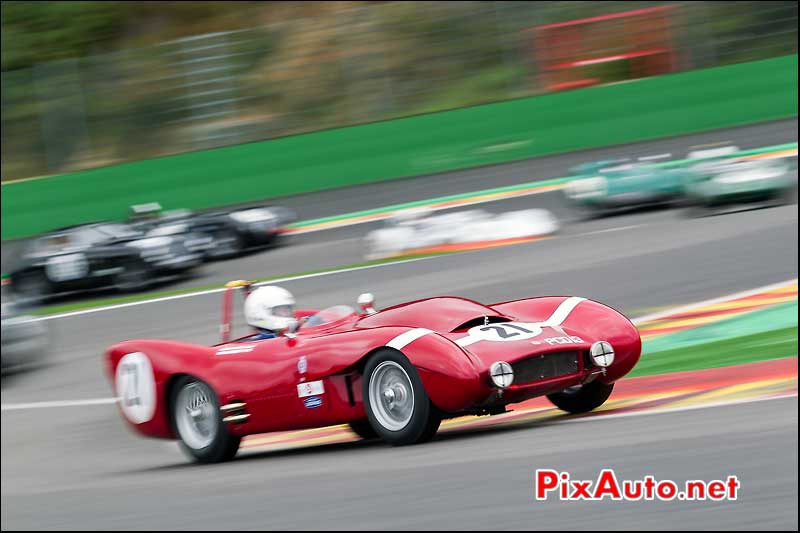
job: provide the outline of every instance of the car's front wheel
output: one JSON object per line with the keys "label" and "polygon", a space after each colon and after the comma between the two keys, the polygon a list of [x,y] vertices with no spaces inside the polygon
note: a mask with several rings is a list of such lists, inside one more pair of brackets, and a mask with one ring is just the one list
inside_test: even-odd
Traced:
{"label": "car's front wheel", "polygon": [[684,210],[684,215],[688,218],[702,218],[711,216],[716,214],[717,208],[714,206],[701,200],[692,202],[688,202]]}
{"label": "car's front wheel", "polygon": [[773,206],[780,206],[794,204],[797,200],[797,189],[796,185],[791,187],[788,187],[776,193],[770,205]]}
{"label": "car's front wheel", "polygon": [[441,414],[431,401],[426,392],[416,369],[402,353],[388,349],[384,349],[375,353],[367,362],[364,372],[363,398],[370,425],[383,440],[394,445],[401,445],[425,442],[434,436],[441,422]]}
{"label": "car's front wheel", "polygon": [[185,376],[172,389],[171,411],[173,427],[179,438],[180,446],[187,455],[200,463],[216,463],[230,460],[235,456],[238,450],[241,438],[231,434],[222,419],[219,402],[213,390],[204,382],[193,377]]}
{"label": "car's front wheel", "polygon": [[613,391],[614,384],[605,384],[598,381],[592,381],[590,383],[569,388],[560,392],[548,395],[547,398],[558,408],[573,414],[589,412],[605,403]]}
{"label": "car's front wheel", "polygon": [[242,237],[234,230],[227,228],[216,230],[212,235],[213,239],[213,245],[211,249],[208,253],[208,256],[213,259],[226,259],[235,257],[242,253],[244,249],[244,243]]}

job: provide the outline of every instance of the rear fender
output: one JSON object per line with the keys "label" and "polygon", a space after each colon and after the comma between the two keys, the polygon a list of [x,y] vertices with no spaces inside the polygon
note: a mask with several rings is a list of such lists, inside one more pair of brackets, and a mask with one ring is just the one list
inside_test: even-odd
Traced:
{"label": "rear fender", "polygon": [[217,392],[225,376],[215,375],[214,349],[191,344],[156,340],[136,340],[118,343],[107,349],[105,356],[105,369],[115,397],[119,398],[118,407],[122,416],[133,429],[147,436],[165,438],[175,438],[169,418],[169,386],[174,376],[181,374],[194,376],[208,383]]}

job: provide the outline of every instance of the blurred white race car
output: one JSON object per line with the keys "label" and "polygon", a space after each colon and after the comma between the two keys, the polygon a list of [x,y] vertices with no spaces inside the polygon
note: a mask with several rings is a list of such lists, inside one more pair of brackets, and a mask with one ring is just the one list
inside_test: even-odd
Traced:
{"label": "blurred white race car", "polygon": [[369,232],[365,237],[366,256],[368,260],[413,254],[432,253],[443,251],[477,248],[545,236],[556,232],[559,227],[557,219],[549,211],[542,209],[529,209],[495,215],[482,210],[469,210],[439,215],[425,216],[426,211],[408,211],[386,218],[387,227]]}

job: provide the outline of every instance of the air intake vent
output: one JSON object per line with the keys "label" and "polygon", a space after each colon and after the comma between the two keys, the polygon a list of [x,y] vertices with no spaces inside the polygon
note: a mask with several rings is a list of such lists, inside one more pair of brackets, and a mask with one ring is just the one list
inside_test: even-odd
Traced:
{"label": "air intake vent", "polygon": [[533,382],[577,373],[579,369],[579,357],[582,355],[577,351],[570,351],[566,352],[557,352],[534,356],[511,364],[514,372],[514,384],[524,384]]}

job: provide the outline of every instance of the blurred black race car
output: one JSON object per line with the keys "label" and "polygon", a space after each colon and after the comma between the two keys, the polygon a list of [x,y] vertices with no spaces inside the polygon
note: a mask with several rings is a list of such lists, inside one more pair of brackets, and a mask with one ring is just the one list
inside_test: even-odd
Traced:
{"label": "blurred black race car", "polygon": [[205,259],[221,259],[234,257],[248,249],[258,248],[276,244],[280,238],[285,225],[296,220],[296,215],[291,209],[275,206],[266,206],[212,211],[205,213],[196,213],[185,209],[169,211],[162,211],[160,204],[155,202],[132,206],[129,224],[151,236],[170,236],[191,234],[208,236],[210,243],[204,253]]}
{"label": "blurred black race car", "polygon": [[54,231],[34,239],[25,244],[10,274],[10,289],[17,297],[27,300],[40,300],[54,293],[73,292],[96,288],[113,287],[120,291],[134,291],[144,289],[159,278],[189,271],[202,263],[204,250],[208,245],[208,238],[201,235],[147,236],[142,232],[125,224],[109,222],[101,222],[68,227]]}

